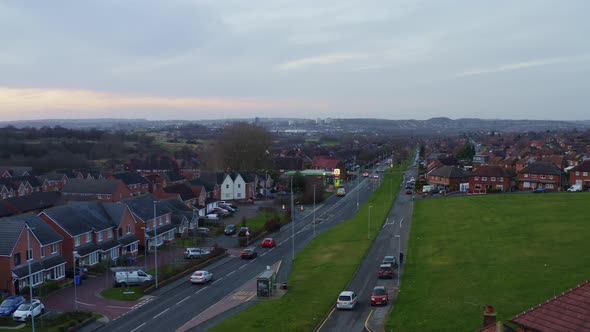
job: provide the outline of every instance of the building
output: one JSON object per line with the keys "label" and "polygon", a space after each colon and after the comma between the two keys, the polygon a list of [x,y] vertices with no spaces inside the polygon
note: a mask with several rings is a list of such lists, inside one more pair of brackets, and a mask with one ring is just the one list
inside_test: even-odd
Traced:
{"label": "building", "polygon": [[517,182],[520,190],[533,190],[537,188],[544,188],[551,191],[557,191],[561,190],[563,175],[562,171],[550,162],[537,161],[525,167],[518,172]]}
{"label": "building", "polygon": [[579,184],[582,186],[582,190],[586,190],[590,189],[590,160],[586,160],[574,167],[569,171],[569,185]]}
{"label": "building", "polygon": [[487,193],[491,191],[498,191],[502,192],[511,191],[515,183],[514,179],[516,175],[515,171],[498,166],[488,165],[484,165],[472,172],[469,176],[469,193],[478,194]]}
{"label": "building", "polygon": [[469,173],[459,168],[452,166],[442,166],[428,173],[428,183],[440,187],[447,189],[447,191],[451,192],[459,190],[461,183],[465,183],[469,182]]}

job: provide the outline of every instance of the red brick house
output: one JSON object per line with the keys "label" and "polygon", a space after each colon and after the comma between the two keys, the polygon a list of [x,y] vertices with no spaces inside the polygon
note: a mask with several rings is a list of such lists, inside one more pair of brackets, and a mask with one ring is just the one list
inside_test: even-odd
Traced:
{"label": "red brick house", "polygon": [[70,179],[64,186],[62,193],[68,200],[94,200],[112,202],[116,202],[130,197],[131,193],[123,181],[116,179],[98,179],[94,180],[80,179]]}
{"label": "red brick house", "polygon": [[176,231],[176,227],[172,222],[172,211],[164,204],[159,204],[154,196],[149,194],[128,199],[122,202],[129,207],[135,221],[135,233],[140,242],[142,249],[158,247],[167,242],[174,240]]}
{"label": "red brick house", "polygon": [[147,180],[138,173],[134,172],[123,172],[114,174],[109,178],[123,181],[132,196],[138,196],[144,194],[150,193],[149,183],[150,184]]}
{"label": "red brick house", "polygon": [[489,192],[491,190],[505,192],[510,191],[514,185],[514,178],[517,174],[513,171],[499,166],[489,165],[484,165],[472,172],[469,177],[469,193],[474,194],[480,194]]}
{"label": "red brick house", "polygon": [[432,171],[428,174],[428,183],[440,187],[444,187],[450,192],[459,190],[460,184],[469,182],[469,173],[459,168],[452,166],[443,166],[439,168]]}
{"label": "red brick house", "polygon": [[517,180],[519,189],[522,190],[529,190],[539,188],[544,188],[551,191],[560,191],[563,184],[563,175],[562,171],[550,162],[537,161],[529,165],[518,172]]}
{"label": "red brick house", "polygon": [[586,160],[576,166],[569,171],[569,185],[579,184],[583,185],[582,186],[582,190],[588,190],[590,187],[590,160]]}
{"label": "red brick house", "polygon": [[328,156],[317,156],[313,158],[312,163],[312,168],[315,169],[321,169],[329,171],[333,171],[335,169],[340,169],[340,170],[343,174],[345,169],[345,164],[340,160],[336,158]]}

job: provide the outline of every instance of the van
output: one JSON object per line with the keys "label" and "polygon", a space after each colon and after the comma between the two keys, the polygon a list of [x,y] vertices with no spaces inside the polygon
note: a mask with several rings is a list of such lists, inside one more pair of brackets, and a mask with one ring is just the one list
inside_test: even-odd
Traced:
{"label": "van", "polygon": [[566,190],[569,192],[581,192],[582,190],[582,185],[578,183],[575,184],[571,186],[571,187]]}
{"label": "van", "polygon": [[422,191],[423,193],[427,193],[432,191],[434,188],[434,186],[432,185],[425,185],[424,187],[423,185]]}
{"label": "van", "polygon": [[129,285],[139,285],[147,281],[152,281],[152,275],[150,275],[141,270],[131,270],[129,271],[119,271],[115,272],[115,287],[125,287]]}

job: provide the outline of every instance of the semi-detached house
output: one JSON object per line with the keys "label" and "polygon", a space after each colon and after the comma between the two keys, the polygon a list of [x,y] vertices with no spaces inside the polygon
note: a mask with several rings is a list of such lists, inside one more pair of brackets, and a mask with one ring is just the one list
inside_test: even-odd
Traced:
{"label": "semi-detached house", "polygon": [[175,237],[176,227],[172,222],[172,212],[165,204],[161,204],[151,195],[144,195],[123,201],[129,208],[135,220],[135,233],[145,251],[146,248],[160,247],[165,241],[172,241]]}

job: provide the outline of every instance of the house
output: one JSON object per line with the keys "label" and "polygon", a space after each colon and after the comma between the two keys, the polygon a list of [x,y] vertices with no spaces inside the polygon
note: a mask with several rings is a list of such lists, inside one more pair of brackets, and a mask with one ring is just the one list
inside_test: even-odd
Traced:
{"label": "house", "polygon": [[143,177],[139,173],[133,172],[123,172],[114,174],[109,178],[113,179],[117,179],[122,181],[126,186],[129,191],[131,196],[137,196],[149,193],[149,182]]}
{"label": "house", "polygon": [[[65,276],[66,259],[62,255],[62,245],[63,237],[35,214],[24,214],[0,219],[0,288],[7,289],[10,293],[18,294],[31,283],[33,287],[41,284],[46,280],[62,280]],[[31,271],[29,274],[29,262]]]}
{"label": "house", "polygon": [[550,190],[561,190],[563,178],[562,171],[550,162],[537,161],[537,162],[532,163],[519,171],[517,180],[519,189],[522,190],[529,190],[539,188],[544,188]]}
{"label": "house", "polygon": [[454,166],[443,166],[428,173],[428,180],[429,184],[437,185],[439,187],[444,187],[450,192],[459,190],[460,184],[469,182],[469,173],[461,169]]}
{"label": "house", "polygon": [[58,192],[37,192],[28,196],[16,197],[9,198],[3,201],[8,208],[12,211],[12,214],[17,214],[29,212],[33,212],[37,213],[44,209],[60,204],[61,194]]}
{"label": "house", "polygon": [[488,164],[490,161],[490,157],[489,155],[481,154],[475,154],[472,159],[472,163],[473,167],[479,167],[479,166]]}
{"label": "house", "polygon": [[345,171],[345,163],[340,160],[336,158],[329,156],[315,156],[312,161],[312,169],[318,169],[330,171],[334,171],[334,169],[338,169],[343,172]]}
{"label": "house", "polygon": [[490,190],[503,192],[511,190],[514,184],[514,178],[516,174],[514,171],[500,166],[488,165],[484,165],[469,174],[469,193],[476,194],[491,192]]}
{"label": "house", "polygon": [[159,203],[167,207],[172,213],[172,223],[176,226],[176,230],[178,234],[184,234],[188,231],[190,231],[199,227],[199,215],[192,209],[186,206],[182,201],[177,198],[170,198],[159,201]]}
{"label": "house", "polygon": [[37,177],[42,184],[42,191],[61,191],[63,187],[68,180],[67,174],[51,172],[53,173],[48,173],[40,175]]}
{"label": "house", "polygon": [[[182,201],[187,207],[191,208],[197,204],[197,196],[188,184],[181,183],[164,188],[163,191],[168,194],[172,194],[176,197],[180,197]],[[158,192],[154,192],[154,196],[161,198],[157,193]]]}
{"label": "house", "polygon": [[33,192],[32,186],[25,180],[19,180],[18,178],[10,177],[6,177],[4,178],[0,178],[0,193],[2,194],[2,198],[5,199],[11,197],[18,197],[27,195]]}
{"label": "house", "polygon": [[456,166],[458,165],[458,161],[453,157],[438,157],[433,159],[429,162],[428,163],[426,167],[427,168],[427,172],[431,172],[431,171],[439,168],[445,166]]}
{"label": "house", "polygon": [[[220,199],[223,200],[233,200],[234,198],[234,183],[233,178],[229,175],[231,174],[224,174],[222,175],[223,179],[220,186],[221,190],[221,195]],[[219,180],[219,175],[218,178]]]}
{"label": "house", "polygon": [[169,186],[181,184],[186,182],[188,180],[179,173],[177,172],[168,171],[163,174],[164,177],[166,181],[164,186]]}
{"label": "house", "polygon": [[[200,206],[201,207],[205,206],[207,197],[208,197],[208,193],[205,186],[203,185],[194,185],[192,181],[188,183],[190,184],[189,185],[196,197],[196,206]],[[195,180],[199,181],[198,179]]]}
{"label": "house", "polygon": [[576,166],[572,168],[569,172],[569,185],[579,184],[583,185],[582,186],[582,190],[588,190],[590,187],[590,160],[585,160]]}
{"label": "house", "polygon": [[244,179],[245,185],[245,197],[247,198],[251,198],[256,196],[258,185],[260,182],[264,182],[264,181],[260,179],[264,179],[259,177],[260,175],[254,172],[243,172],[239,174],[241,174],[243,179]]}
{"label": "house", "polygon": [[67,200],[96,200],[114,202],[125,199],[131,196],[131,194],[123,181],[116,179],[99,179],[95,180],[79,179],[70,179],[64,186],[62,193]]}
{"label": "house", "polygon": [[246,187],[246,182],[240,173],[233,173],[231,174],[230,174],[233,184],[233,192],[232,199],[235,200],[244,200],[254,196],[254,195],[248,196],[250,197],[247,196]]}
{"label": "house", "polygon": [[[215,198],[214,191],[216,190],[220,192],[220,187],[213,183],[206,181],[202,178],[195,179],[189,180],[189,184],[195,193],[200,197],[204,194],[202,194],[204,191],[205,199],[209,198]],[[199,201],[199,205],[205,205],[200,200]]]}
{"label": "house", "polygon": [[166,241],[171,241],[175,238],[176,227],[172,222],[171,217],[172,211],[164,204],[159,204],[155,197],[150,194],[127,199],[122,202],[129,207],[135,220],[135,233],[137,237],[143,245],[143,249],[147,251],[147,248],[159,247]]}
{"label": "house", "polygon": [[171,171],[178,172],[178,165],[175,160],[169,157],[165,156],[159,157],[149,157],[144,160],[137,159],[133,159],[124,167],[128,170],[136,171],[143,176],[155,174],[163,175],[163,173]]}
{"label": "house", "polygon": [[32,171],[32,167],[26,166],[0,166],[0,177],[10,177],[27,176],[31,175]]}

